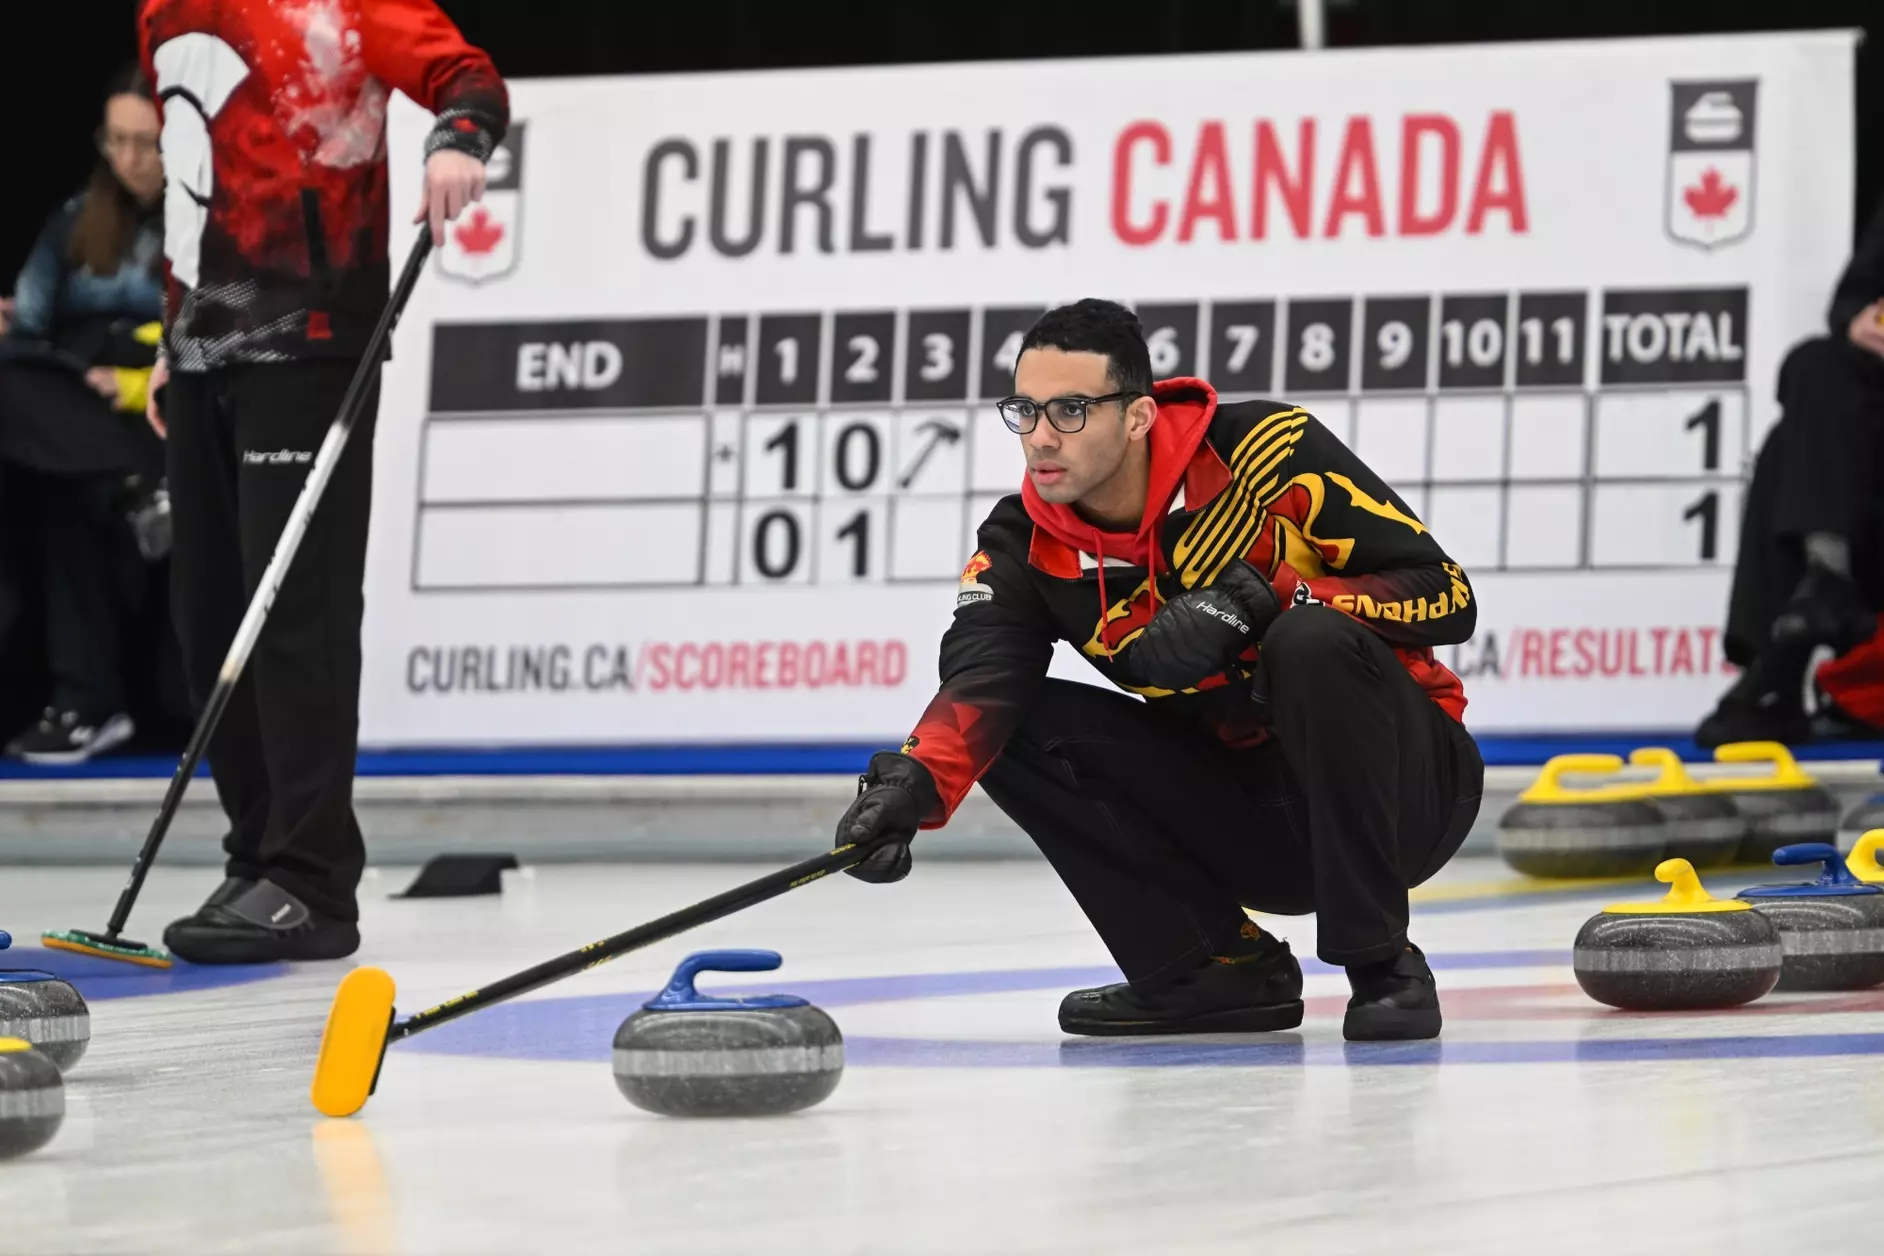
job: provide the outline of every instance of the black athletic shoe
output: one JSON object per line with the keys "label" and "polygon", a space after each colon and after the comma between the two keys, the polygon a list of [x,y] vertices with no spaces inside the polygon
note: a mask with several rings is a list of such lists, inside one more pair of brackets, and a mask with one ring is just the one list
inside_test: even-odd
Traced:
{"label": "black athletic shoe", "polygon": [[1378,1041],[1431,1039],[1440,1035],[1442,1018],[1435,980],[1421,950],[1409,943],[1407,949],[1391,960],[1367,965],[1348,966],[1347,973],[1353,994],[1349,1002],[1343,1026],[1344,1037],[1350,1041]]}
{"label": "black athletic shoe", "polygon": [[134,735],[135,727],[128,715],[118,713],[100,721],[88,720],[75,711],[59,711],[47,707],[38,723],[8,743],[4,751],[9,756],[40,765],[68,766],[82,763],[128,741]]}
{"label": "black athletic shoe", "polygon": [[1059,1009],[1059,1024],[1065,1033],[1100,1036],[1275,1031],[1297,1028],[1303,1017],[1301,969],[1285,943],[1277,940],[1260,955],[1232,960],[1214,958],[1173,981],[1148,989],[1126,983],[1075,991],[1066,996]]}
{"label": "black athletic shoe", "polygon": [[249,888],[257,883],[256,879],[231,876],[226,876],[216,889],[208,896],[196,914],[200,915],[203,911],[224,906],[233,901]]}
{"label": "black athletic shoe", "polygon": [[1775,618],[1770,631],[1773,644],[1809,650],[1820,645],[1828,646],[1840,656],[1871,638],[1878,630],[1878,620],[1851,579],[1820,567],[1809,566],[1789,602]]}
{"label": "black athletic shoe", "polygon": [[233,964],[345,958],[357,950],[360,936],[355,922],[335,920],[312,910],[288,892],[266,880],[243,883],[230,878],[197,913],[172,923],[163,934],[164,945],[180,958],[196,964]]}
{"label": "black athletic shoe", "polygon": [[173,922],[166,930],[166,938],[173,931],[187,932],[204,927],[199,920],[202,916],[213,909],[222,908],[240,896],[257,883],[256,879],[227,876],[197,910],[189,916]]}
{"label": "black athletic shoe", "polygon": [[1810,742],[1813,733],[1804,709],[1802,693],[1803,674],[1798,685],[1779,685],[1766,682],[1762,665],[1757,659],[1723,696],[1714,711],[1701,722],[1694,736],[1697,745],[1707,750],[1738,741],[1777,741],[1791,746]]}

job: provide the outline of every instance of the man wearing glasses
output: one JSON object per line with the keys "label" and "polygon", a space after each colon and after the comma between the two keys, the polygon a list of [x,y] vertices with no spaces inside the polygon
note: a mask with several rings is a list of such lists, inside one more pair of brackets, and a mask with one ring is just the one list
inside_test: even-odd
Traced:
{"label": "man wearing glasses", "polygon": [[[1459,847],[1477,813],[1484,766],[1462,723],[1463,688],[1431,650],[1470,637],[1476,609],[1468,579],[1392,490],[1305,410],[1262,400],[1219,406],[1213,388],[1198,378],[1152,381],[1143,328],[1125,307],[1092,298],[1047,312],[1027,334],[1002,416],[1027,455],[1026,482],[982,523],[940,651],[940,688],[900,753],[877,753],[837,831],[839,842],[889,839],[851,874],[878,883],[907,876],[916,829],[941,827],[975,780],[1037,843],[1103,938],[1127,981],[1066,996],[1060,1026],[1079,1035],[1288,1030],[1303,1018],[1301,969],[1286,945],[1252,923],[1245,910],[1318,915],[1318,955],[1346,968],[1353,992],[1343,1030],[1350,1040],[1434,1038],[1442,1021],[1430,968],[1407,936],[1407,889],[1432,876]],[[1054,641],[1067,640],[1122,693],[1046,677]]]}

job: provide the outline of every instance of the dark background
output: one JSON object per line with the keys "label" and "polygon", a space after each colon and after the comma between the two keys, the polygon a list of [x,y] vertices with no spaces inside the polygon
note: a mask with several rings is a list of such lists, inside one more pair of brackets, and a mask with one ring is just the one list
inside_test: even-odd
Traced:
{"label": "dark background", "polygon": [[[443,7],[508,76],[590,75],[904,62],[1091,56],[1291,48],[1298,42],[1293,0],[652,0],[444,0]],[[1395,45],[1868,26],[1884,37],[1884,0],[1340,0],[1329,0],[1328,41],[1331,46]],[[33,82],[31,107],[10,110],[11,180],[0,205],[0,292],[7,292],[33,236],[51,208],[81,184],[93,158],[89,142],[106,80],[135,54],[132,0],[67,0],[30,6],[39,37],[14,39],[10,60],[56,56],[56,72],[15,65],[12,83]],[[1884,53],[1872,38],[1857,51],[1857,220],[1861,222],[1884,191]],[[1090,90],[1131,92],[1131,84],[1096,77]]]}

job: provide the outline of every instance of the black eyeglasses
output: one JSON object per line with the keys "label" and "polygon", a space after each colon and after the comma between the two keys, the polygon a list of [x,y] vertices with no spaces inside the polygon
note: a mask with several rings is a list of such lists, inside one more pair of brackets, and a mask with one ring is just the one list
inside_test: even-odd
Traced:
{"label": "black eyeglasses", "polygon": [[1082,430],[1092,407],[1116,401],[1127,402],[1147,394],[1136,391],[1121,391],[1097,397],[1063,396],[1040,402],[1021,396],[1012,396],[997,403],[997,409],[1007,427],[1016,434],[1028,434],[1034,430],[1043,411],[1052,427],[1061,433],[1072,434]]}

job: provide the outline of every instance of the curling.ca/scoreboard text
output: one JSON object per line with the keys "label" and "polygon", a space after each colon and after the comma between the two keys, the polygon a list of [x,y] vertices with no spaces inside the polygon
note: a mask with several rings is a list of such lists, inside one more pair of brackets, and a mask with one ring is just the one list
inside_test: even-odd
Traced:
{"label": "curling.ca/scoreboard text", "polygon": [[908,676],[909,643],[899,638],[865,639],[597,642],[582,646],[566,643],[497,646],[493,644],[418,645],[406,652],[405,685],[410,694],[490,694],[524,692],[688,692],[897,688]]}
{"label": "curling.ca/scoreboard text", "polygon": [[[990,404],[1010,391],[1019,342],[1041,308],[839,310],[585,321],[435,325],[410,578],[415,592],[953,580],[992,502],[1018,489],[1024,461]],[[1266,397],[1304,405],[1383,476],[1470,572],[1664,568],[1719,564],[1732,556],[1748,430],[1745,366],[1747,291],[1743,288],[1386,295],[1140,303],[1156,376],[1206,376],[1226,399]]]}

